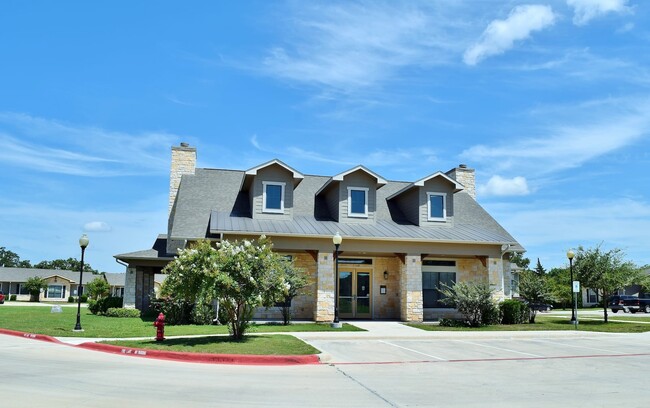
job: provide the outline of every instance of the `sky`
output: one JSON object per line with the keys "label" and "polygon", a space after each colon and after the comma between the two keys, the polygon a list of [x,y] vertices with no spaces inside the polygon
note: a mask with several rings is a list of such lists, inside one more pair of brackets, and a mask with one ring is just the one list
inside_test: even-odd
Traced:
{"label": "sky", "polygon": [[171,147],[184,141],[197,148],[198,167],[244,170],[276,158],[305,174],[334,175],[361,164],[391,181],[414,181],[463,163],[476,170],[477,201],[527,249],[526,256],[548,269],[567,265],[566,250],[579,247],[622,248],[628,260],[644,266],[650,259],[650,2],[635,0],[460,1],[261,1],[180,3],[169,1],[56,2],[7,0],[0,3],[0,245],[33,262],[81,256],[77,239],[85,232],[90,240],[84,260],[103,272],[122,272],[113,255],[150,248],[157,234],[166,232]]}

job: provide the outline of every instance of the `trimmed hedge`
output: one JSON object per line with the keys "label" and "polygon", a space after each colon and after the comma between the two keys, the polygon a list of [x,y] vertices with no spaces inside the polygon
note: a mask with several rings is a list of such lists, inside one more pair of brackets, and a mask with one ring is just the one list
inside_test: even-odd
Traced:
{"label": "trimmed hedge", "polygon": [[122,308],[123,304],[123,297],[105,297],[97,300],[91,299],[88,305],[88,308],[91,313],[97,315],[105,315],[108,309],[113,308]]}
{"label": "trimmed hedge", "polygon": [[128,308],[108,308],[105,315],[109,317],[128,318],[139,318],[141,315],[140,310],[136,309]]}
{"label": "trimmed hedge", "polygon": [[524,324],[529,323],[530,315],[530,311],[529,306],[525,303],[517,300],[511,299],[507,299],[502,302],[499,306],[503,316],[501,320],[502,324]]}

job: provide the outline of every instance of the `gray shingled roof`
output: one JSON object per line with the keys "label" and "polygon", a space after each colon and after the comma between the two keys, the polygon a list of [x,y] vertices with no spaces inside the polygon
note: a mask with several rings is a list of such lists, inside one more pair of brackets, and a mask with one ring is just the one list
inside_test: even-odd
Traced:
{"label": "gray shingled roof", "polygon": [[150,260],[169,259],[173,259],[174,255],[166,253],[167,240],[166,235],[162,234],[157,237],[152,248],[144,250],[127,253],[122,254],[114,255],[114,257],[121,260],[130,259]]}
{"label": "gray shingled roof", "polygon": [[[68,280],[73,283],[77,283],[79,278],[79,271],[59,270],[48,269],[26,268],[0,267],[0,281],[5,282],[25,282],[30,278],[35,277],[48,278],[54,276],[59,276]],[[83,281],[87,283],[88,279],[93,280],[101,275],[96,275],[89,272],[84,272],[83,277]]]}
{"label": "gray shingled roof", "polygon": [[124,286],[125,284],[125,280],[126,274],[124,273],[104,273],[106,279],[110,286]]}
{"label": "gray shingled roof", "polygon": [[246,172],[229,170],[197,169],[194,175],[183,175],[176,201],[170,217],[169,233],[170,239],[198,239],[224,232],[236,232],[273,235],[331,236],[338,230],[347,236],[368,239],[417,240],[428,242],[452,242],[498,244],[509,243],[519,249],[523,249],[510,234],[471,197],[464,190],[454,194],[454,220],[445,225],[420,227],[406,222],[398,211],[390,205],[385,199],[413,183],[391,181],[377,190],[376,222],[372,224],[361,224],[339,223],[333,221],[323,203],[316,199],[316,193],[332,178],[323,176],[306,176],[294,191],[293,221],[284,221],[251,219],[247,199],[238,191]]}

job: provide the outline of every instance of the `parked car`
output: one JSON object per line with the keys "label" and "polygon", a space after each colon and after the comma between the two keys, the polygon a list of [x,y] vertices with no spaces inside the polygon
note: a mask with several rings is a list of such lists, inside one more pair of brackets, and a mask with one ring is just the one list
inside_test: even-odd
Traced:
{"label": "parked car", "polygon": [[542,312],[546,312],[551,311],[553,307],[551,304],[533,303],[529,305],[531,309],[534,310]]}
{"label": "parked car", "polygon": [[629,306],[625,305],[625,301],[631,301],[638,298],[636,296],[628,295],[614,295],[609,298],[608,302],[608,306],[614,314],[620,310],[622,310],[626,313],[630,312],[629,311]]}
{"label": "parked car", "polygon": [[3,304],[5,300],[5,296],[1,290],[0,291],[0,304]]}
{"label": "parked car", "polygon": [[631,313],[635,313],[639,311],[642,311],[646,313],[650,313],[650,294],[643,294],[638,297],[634,297],[631,299],[623,299],[624,306],[626,306]]}

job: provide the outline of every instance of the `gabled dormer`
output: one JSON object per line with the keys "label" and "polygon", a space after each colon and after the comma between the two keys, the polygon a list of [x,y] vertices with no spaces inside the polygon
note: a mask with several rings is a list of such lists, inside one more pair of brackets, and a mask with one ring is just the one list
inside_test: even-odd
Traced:
{"label": "gabled dormer", "polygon": [[436,172],[405,187],[387,198],[387,201],[391,202],[397,205],[408,221],[419,226],[429,226],[444,225],[453,220],[454,210],[454,193],[463,190],[464,187],[459,183],[442,172]]}
{"label": "gabled dormer", "polygon": [[332,218],[338,222],[361,223],[374,223],[377,209],[377,190],[387,183],[382,177],[363,166],[357,166],[349,170],[331,177],[318,191],[315,196],[324,198]]}
{"label": "gabled dormer", "polygon": [[250,169],[245,172],[240,189],[240,194],[247,193],[250,205],[252,219],[270,219],[289,220],[293,218],[293,206],[294,188],[305,178],[302,174],[279,160],[275,159]]}

